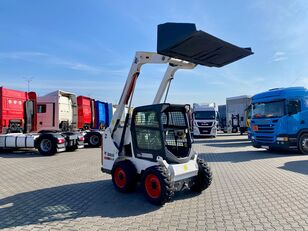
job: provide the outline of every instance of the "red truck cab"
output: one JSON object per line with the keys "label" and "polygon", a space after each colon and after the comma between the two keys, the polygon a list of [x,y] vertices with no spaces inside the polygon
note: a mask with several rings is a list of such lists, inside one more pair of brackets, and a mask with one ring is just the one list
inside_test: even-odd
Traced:
{"label": "red truck cab", "polygon": [[35,92],[25,92],[17,90],[13,90],[2,87],[0,87],[0,133],[23,132],[27,133],[28,132],[32,132],[37,130],[37,118],[36,114],[37,108],[37,96]]}
{"label": "red truck cab", "polygon": [[93,128],[94,118],[95,115],[94,110],[94,100],[88,97],[84,96],[79,96],[77,97],[78,115],[78,128],[87,130],[88,129]]}

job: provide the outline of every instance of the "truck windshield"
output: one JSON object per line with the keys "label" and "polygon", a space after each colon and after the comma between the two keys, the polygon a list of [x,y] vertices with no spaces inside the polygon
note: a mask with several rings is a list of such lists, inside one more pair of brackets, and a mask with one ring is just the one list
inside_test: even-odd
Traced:
{"label": "truck windshield", "polygon": [[273,102],[257,103],[253,104],[253,118],[264,118],[283,117],[281,116],[285,115],[285,101],[277,101]]}
{"label": "truck windshield", "polygon": [[200,120],[211,120],[215,119],[215,111],[196,111],[195,114],[195,119]]}

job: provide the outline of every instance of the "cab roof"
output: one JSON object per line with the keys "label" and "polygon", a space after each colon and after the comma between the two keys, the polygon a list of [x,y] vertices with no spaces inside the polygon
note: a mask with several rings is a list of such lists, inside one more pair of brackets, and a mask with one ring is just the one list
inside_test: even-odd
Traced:
{"label": "cab roof", "polygon": [[302,87],[290,87],[286,88],[276,88],[268,90],[268,91],[257,94],[252,97],[252,103],[265,102],[276,101],[294,97],[297,96],[301,96],[308,95],[308,92],[306,88]]}

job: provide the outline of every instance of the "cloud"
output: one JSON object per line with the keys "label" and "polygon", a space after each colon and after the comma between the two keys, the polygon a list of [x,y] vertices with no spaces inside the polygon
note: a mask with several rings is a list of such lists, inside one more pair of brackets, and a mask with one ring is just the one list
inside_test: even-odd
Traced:
{"label": "cloud", "polygon": [[287,60],[287,58],[285,52],[280,51],[276,51],[278,52],[275,52],[273,56],[272,61],[275,62],[286,60]]}
{"label": "cloud", "polygon": [[22,60],[27,62],[38,63],[42,64],[41,63],[53,66],[59,66],[72,70],[74,70],[86,72],[90,74],[101,74],[106,73],[111,74],[125,74],[129,71],[125,68],[121,69],[115,69],[98,67],[81,62],[62,58],[52,55],[46,53],[30,51],[25,51],[27,52],[4,52],[0,53],[0,59],[5,59]]}

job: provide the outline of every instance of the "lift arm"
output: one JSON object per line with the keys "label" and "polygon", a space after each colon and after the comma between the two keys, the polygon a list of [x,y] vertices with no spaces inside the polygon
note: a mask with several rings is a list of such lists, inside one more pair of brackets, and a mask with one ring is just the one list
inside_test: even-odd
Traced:
{"label": "lift arm", "polygon": [[161,83],[157,93],[154,99],[153,104],[157,104],[160,103],[165,91],[167,95],[166,89],[169,87],[170,83],[174,77],[175,72],[180,69],[192,69],[196,67],[196,64],[191,63],[186,61],[175,59],[171,59],[169,63],[168,67],[166,71],[163,79]]}
{"label": "lift arm", "polygon": [[125,105],[127,105],[130,99],[133,94],[135,85],[138,77],[140,73],[141,68],[143,64],[153,63],[154,64],[162,64],[167,63],[169,62],[171,58],[167,56],[161,55],[154,52],[136,52],[136,54],[129,73],[121,96],[115,112],[111,123],[110,126],[111,133],[113,134],[119,126],[122,115],[124,111]]}

